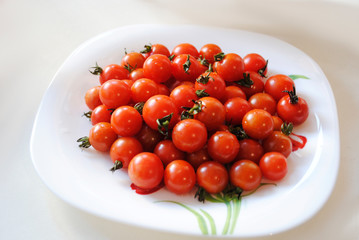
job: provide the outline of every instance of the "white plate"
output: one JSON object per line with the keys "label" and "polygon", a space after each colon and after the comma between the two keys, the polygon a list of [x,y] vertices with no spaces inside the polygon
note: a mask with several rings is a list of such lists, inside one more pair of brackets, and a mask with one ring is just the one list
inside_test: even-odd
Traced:
{"label": "white plate", "polygon": [[96,215],[116,221],[162,231],[194,235],[202,235],[195,215],[181,206],[167,202],[157,202],[164,200],[170,200],[182,203],[203,215],[202,209],[212,216],[216,225],[217,235],[221,235],[226,221],[227,207],[224,203],[201,203],[194,199],[193,195],[177,196],[164,189],[150,195],[139,195],[130,189],[130,182],[125,171],[119,171],[113,174],[108,169],[113,165],[108,155],[95,152],[93,149],[81,150],[76,142],[79,137],[86,136],[91,126],[89,121],[80,115],[87,110],[84,100],[84,95],[87,89],[98,84],[98,78],[87,71],[97,62],[101,66],[120,62],[125,48],[129,51],[141,51],[144,45],[150,43],[163,43],[171,49],[180,42],[190,42],[198,48],[209,42],[219,44],[224,52],[235,52],[242,56],[252,52],[258,52],[269,60],[269,73],[302,74],[311,79],[296,79],[297,93],[306,99],[310,107],[309,119],[299,127],[295,128],[296,133],[306,136],[308,140],[306,147],[293,153],[289,159],[289,174],[276,186],[265,186],[249,197],[243,198],[239,216],[235,227],[230,237],[259,236],[273,234],[290,229],[306,221],[320,209],[329,197],[335,183],[339,162],[339,132],[336,105],[329,83],[318,65],[308,56],[296,48],[284,42],[269,36],[245,31],[194,26],[134,25],[113,30],[100,35],[84,43],[71,54],[56,74],[41,103],[34,125],[31,142],[31,152],[34,165],[41,178],[54,193],[69,204]]}

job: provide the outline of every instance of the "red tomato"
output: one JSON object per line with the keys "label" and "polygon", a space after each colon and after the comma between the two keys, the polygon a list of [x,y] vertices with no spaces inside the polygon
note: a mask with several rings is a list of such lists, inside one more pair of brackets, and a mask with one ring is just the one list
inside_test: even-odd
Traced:
{"label": "red tomato", "polygon": [[121,162],[121,167],[117,167],[117,169],[120,168],[127,168],[130,162],[134,156],[144,151],[141,144],[136,138],[132,137],[120,137],[113,143],[110,149],[110,156],[113,162],[117,165],[119,164],[115,162]]}
{"label": "red tomato", "polygon": [[247,114],[243,117],[242,124],[243,128],[246,134],[250,137],[256,139],[263,139],[267,137],[272,133],[274,126],[274,122],[271,115],[266,111],[261,109],[253,109],[246,113]]}
{"label": "red tomato", "polygon": [[172,114],[172,116],[168,125],[168,129],[170,129],[175,125],[178,120],[178,111],[176,106],[172,100],[169,96],[161,95],[155,95],[147,100],[143,107],[142,114],[143,118],[147,125],[156,130],[159,128],[159,123],[158,125],[157,119],[161,119]]}
{"label": "red tomato", "polygon": [[102,69],[103,68],[99,67],[96,63],[96,66],[92,68],[95,70],[89,72],[95,75],[99,75],[99,80],[101,85],[107,81],[112,79],[116,79],[120,80],[124,79],[128,79],[129,71],[128,71],[122,66],[115,64],[111,64]]}
{"label": "red tomato", "polygon": [[262,177],[262,174],[260,169],[258,165],[252,161],[248,160],[242,160],[235,162],[231,167],[229,172],[230,180],[230,181],[234,186],[239,187],[245,191],[250,191],[255,189],[260,185]]}
{"label": "red tomato", "polygon": [[131,73],[130,72],[129,79],[133,81],[143,78],[144,78],[144,73],[143,68],[138,68],[134,69]]}
{"label": "red tomato", "polygon": [[193,167],[187,162],[183,160],[175,160],[170,163],[169,163],[165,169],[164,176],[164,181],[165,185],[169,191],[170,191],[177,194],[183,194],[187,193],[192,190],[196,182],[196,175]]}
{"label": "red tomato", "polygon": [[187,154],[186,159],[194,168],[195,170],[203,163],[212,160],[209,155],[207,149],[206,145],[205,147],[204,147],[197,151],[190,153]]}
{"label": "red tomato", "polygon": [[114,131],[110,123],[104,122],[100,122],[102,123],[98,123],[91,128],[89,133],[89,137],[88,140],[92,147],[98,151],[105,152],[109,151],[113,143],[118,137],[116,133]]}
{"label": "red tomato", "polygon": [[160,54],[156,54],[149,56],[146,60],[143,65],[144,77],[149,78],[158,83],[162,83],[165,82],[170,79],[171,75],[171,62],[167,56]]}
{"label": "red tomato", "polygon": [[188,81],[192,82],[198,77],[200,73],[200,69],[199,62],[192,56],[188,54],[183,54],[176,56],[173,60],[171,64],[171,72],[175,79],[179,80],[180,81]]}
{"label": "red tomato", "polygon": [[99,94],[102,103],[110,108],[114,109],[120,106],[125,105],[129,103],[131,99],[131,94],[130,87],[125,83],[121,81],[117,80],[109,80],[102,84],[101,86]]}
{"label": "red tomato", "polygon": [[86,92],[85,97],[85,102],[89,109],[93,110],[94,109],[98,106],[102,104],[102,103],[99,96],[100,86],[96,86],[96,87],[91,88]]}
{"label": "red tomato", "polygon": [[211,194],[219,193],[221,192],[227,187],[229,179],[227,169],[221,164],[217,162],[213,161],[207,161],[209,162],[202,163],[198,168],[196,172],[198,185],[203,188],[207,192]]}
{"label": "red tomato", "polygon": [[245,67],[245,71],[253,71],[258,73],[263,77],[265,77],[267,72],[267,61],[260,55],[256,53],[249,53],[251,54],[247,54],[243,59]]}
{"label": "red tomato", "polygon": [[213,160],[217,161],[223,164],[226,164],[232,162],[236,157],[239,151],[240,146],[236,136],[229,132],[223,131],[218,131],[212,135],[208,141],[208,152],[210,156]]}
{"label": "red tomato", "polygon": [[260,92],[261,93],[257,93],[251,96],[248,100],[249,103],[253,109],[262,109],[268,112],[272,115],[274,115],[276,112],[276,108],[277,104],[273,97],[270,95],[266,93]]}
{"label": "red tomato", "polygon": [[121,106],[114,111],[111,116],[111,124],[115,132],[119,135],[123,137],[127,137],[134,136],[141,130],[142,126],[142,118],[139,112],[134,108],[130,106]]}
{"label": "red tomato", "polygon": [[141,129],[137,135],[136,136],[136,137],[141,143],[144,149],[144,151],[149,152],[153,152],[155,147],[159,141],[160,142],[163,138],[164,136],[156,130],[153,129],[148,126],[149,125],[143,124]]}
{"label": "red tomato", "polygon": [[274,123],[274,129],[272,130],[277,131],[281,131],[281,127],[283,123],[283,121],[280,117],[276,116],[273,116],[272,114],[272,116]]}
{"label": "red tomato", "polygon": [[235,97],[239,97],[244,99],[248,99],[247,98],[244,92],[241,88],[231,85],[233,86],[228,86],[225,88],[225,92],[222,98],[222,103],[224,103],[228,100]]}
{"label": "red tomato", "polygon": [[250,160],[258,164],[260,159],[263,155],[264,154],[264,150],[262,146],[258,141],[251,139],[244,139],[239,141],[240,148],[237,156],[237,160],[242,160],[247,159],[245,160]]}
{"label": "red tomato", "polygon": [[128,53],[123,57],[121,61],[121,65],[123,66],[130,72],[138,68],[142,68],[145,60],[145,58],[141,53],[135,52],[131,52],[129,53]]}
{"label": "red tomato", "polygon": [[228,124],[235,125],[240,125],[245,114],[252,109],[252,108],[248,101],[240,97],[236,97],[228,100],[224,105],[226,113],[226,121]]}
{"label": "red tomato", "polygon": [[164,167],[160,158],[153,153],[146,152],[142,152],[134,156],[130,162],[128,168],[128,173],[129,177],[134,184],[138,187],[144,189],[150,189],[154,188],[159,185],[162,181],[164,172]]}
{"label": "red tomato", "polygon": [[206,95],[202,96],[200,94],[200,97],[208,96],[216,98],[221,101],[223,97],[224,97],[226,85],[224,81],[217,73],[213,72],[206,72],[202,74],[196,79],[195,86],[196,93],[198,93],[198,91],[202,91],[204,90]]}
{"label": "red tomato", "polygon": [[145,49],[140,53],[143,53],[145,58],[147,58],[152,55],[157,54],[161,54],[167,56],[165,57],[169,57],[170,55],[170,53],[167,47],[161,44],[151,44],[149,45],[145,45]]}
{"label": "red tomato", "polygon": [[265,152],[278,152],[282,153],[285,157],[288,157],[292,151],[292,143],[289,137],[280,131],[273,131],[268,137],[263,140],[262,144]]}
{"label": "red tomato", "polygon": [[170,91],[168,87],[165,85],[160,83],[156,85],[158,85],[159,93],[159,95],[164,95],[168,96],[170,95]]}
{"label": "red tomato", "polygon": [[287,173],[287,161],[286,157],[282,154],[277,152],[269,152],[264,154],[262,158],[260,159],[259,166],[264,177],[270,180],[277,181],[278,181],[284,178]]}
{"label": "red tomato", "polygon": [[225,120],[225,108],[221,102],[215,98],[211,97],[205,97],[198,100],[202,105],[201,110],[199,113],[194,116],[194,118],[204,123],[208,130],[213,130],[217,129],[220,125],[224,124]]}
{"label": "red tomato", "polygon": [[213,66],[215,71],[227,82],[231,82],[238,81],[243,77],[244,68],[244,64],[243,59],[237,54],[233,53],[229,53],[224,56],[224,58],[220,61],[215,62]]}
{"label": "red tomato", "polygon": [[181,43],[174,47],[174,48],[171,55],[175,55],[173,56],[176,57],[182,54],[188,54],[197,59],[199,56],[198,50],[192,44],[186,43]]}
{"label": "red tomato", "polygon": [[100,122],[109,122],[110,124],[111,116],[111,112],[112,112],[107,106],[103,105],[99,105],[92,111],[91,116],[91,121],[92,125],[94,125]]}
{"label": "red tomato", "polygon": [[272,96],[276,101],[280,100],[283,96],[287,95],[287,93],[282,91],[290,91],[292,90],[294,85],[294,81],[289,77],[285,75],[281,74],[276,74],[278,75],[274,75],[267,79],[267,80],[264,86],[264,91]]}
{"label": "red tomato", "polygon": [[198,120],[192,119],[186,119],[177,123],[172,132],[172,140],[175,146],[182,151],[189,153],[194,152],[199,150],[206,144],[207,138],[207,130],[204,124]]}
{"label": "red tomato", "polygon": [[221,48],[218,45],[214,44],[206,44],[200,49],[199,54],[201,58],[203,58],[208,61],[209,64],[213,64],[215,60],[214,57],[216,55],[222,52]]}
{"label": "red tomato", "polygon": [[291,123],[294,125],[299,125],[303,123],[308,118],[309,114],[309,108],[307,102],[302,98],[297,96],[295,92],[295,88],[293,88],[293,91],[290,91],[289,94],[283,97],[278,101],[277,108],[277,112],[279,117],[285,122]]}
{"label": "red tomato", "polygon": [[185,153],[178,149],[171,140],[161,140],[156,146],[153,152],[160,158],[164,165],[165,166],[166,166],[171,162],[175,160],[181,159],[185,159]]}
{"label": "red tomato", "polygon": [[181,107],[186,107],[191,108],[195,102],[192,102],[198,100],[198,96],[196,95],[195,90],[192,86],[188,85],[180,85],[171,91],[170,96],[173,101],[177,107],[180,114],[184,109]]}
{"label": "red tomato", "polygon": [[131,88],[131,95],[133,102],[137,103],[140,102],[145,102],[151,97],[155,95],[159,94],[159,89],[158,84],[154,81],[150,79],[146,78],[142,78],[137,80],[133,83],[133,84]]}
{"label": "red tomato", "polygon": [[254,94],[263,92],[264,88],[264,84],[263,79],[258,73],[254,72],[245,72],[240,81],[236,82],[242,90],[246,94],[247,98],[250,98]]}

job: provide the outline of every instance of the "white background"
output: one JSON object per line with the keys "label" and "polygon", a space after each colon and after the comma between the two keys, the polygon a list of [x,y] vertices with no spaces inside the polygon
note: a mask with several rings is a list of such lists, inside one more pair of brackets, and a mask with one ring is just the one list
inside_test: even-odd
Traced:
{"label": "white background", "polygon": [[0,127],[0,239],[70,239],[202,239],[202,237],[191,237],[159,232],[121,224],[96,217],[69,206],[47,189],[36,173],[31,161],[29,147],[32,125],[41,99],[53,76],[66,58],[76,47],[88,39],[105,31],[125,25],[140,23],[195,24],[220,27],[228,27],[258,32],[274,36],[299,48],[313,58],[320,66],[326,75],[332,87],[337,103],[340,125],[341,159],[337,181],[330,199],[315,216],[304,224],[286,232],[257,239],[359,239],[359,172],[358,143],[359,95],[357,91],[359,87],[359,1],[291,1],[185,0],[177,1],[155,0],[113,0],[95,1],[75,0],[71,1],[39,0],[28,1],[14,0],[0,0]]}

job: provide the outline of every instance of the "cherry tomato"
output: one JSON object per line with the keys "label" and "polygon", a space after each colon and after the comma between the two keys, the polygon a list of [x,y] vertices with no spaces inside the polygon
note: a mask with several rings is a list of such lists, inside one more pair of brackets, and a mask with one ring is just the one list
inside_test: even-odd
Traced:
{"label": "cherry tomato", "polygon": [[285,157],[288,157],[292,151],[292,143],[289,137],[280,131],[273,131],[268,137],[263,140],[262,145],[264,149],[265,152],[278,152],[282,153]]}
{"label": "cherry tomato", "polygon": [[169,191],[170,191],[177,194],[183,194],[187,193],[192,190],[196,182],[196,175],[193,167],[187,162],[183,160],[179,159],[180,160],[175,160],[168,164],[166,168],[165,167],[164,177],[164,181],[165,185]]}
{"label": "cherry tomato", "polygon": [[199,150],[206,144],[207,140],[207,130],[204,124],[198,120],[192,119],[186,119],[177,123],[173,129],[172,134],[172,140],[175,146],[182,151],[189,153],[194,152]]}
{"label": "cherry tomato", "polygon": [[258,73],[263,77],[265,77],[267,72],[267,61],[260,55],[256,53],[250,53],[243,57],[243,58],[245,69],[245,71],[253,71]]}
{"label": "cherry tomato", "polygon": [[155,54],[150,56],[145,60],[145,61],[143,65],[144,77],[149,78],[158,83],[162,83],[167,81],[171,76],[171,62],[167,56],[160,54]]}
{"label": "cherry tomato", "polygon": [[111,118],[111,114],[112,112],[107,106],[103,105],[99,105],[92,111],[91,116],[91,121],[92,125],[94,125],[100,122],[108,122],[110,123]]}
{"label": "cherry tomato", "polygon": [[208,130],[213,130],[217,129],[220,125],[224,124],[225,120],[225,114],[226,116],[225,108],[221,102],[215,98],[211,97],[204,97],[200,99],[199,100],[202,106],[201,107],[201,111],[193,117],[203,123],[204,123]]}
{"label": "cherry tomato", "polygon": [[206,44],[203,46],[202,47],[199,52],[200,57],[205,59],[207,60],[209,64],[213,64],[215,60],[214,57],[216,55],[222,52],[221,48],[218,45],[210,43],[211,44]]}
{"label": "cherry tomato", "polygon": [[161,54],[167,56],[165,57],[169,57],[170,55],[170,53],[167,47],[161,44],[153,44],[151,45],[145,45],[145,49],[140,53],[143,53],[145,58],[147,58],[152,55],[157,54]]}
{"label": "cherry tomato", "polygon": [[188,85],[180,85],[171,91],[170,96],[173,101],[177,107],[180,114],[184,109],[181,107],[186,107],[191,108],[195,102],[192,102],[198,100],[198,96],[196,95],[195,90],[192,86]]}
{"label": "cherry tomato", "polygon": [[258,164],[260,159],[263,155],[264,154],[264,150],[262,146],[257,140],[251,139],[247,138],[249,139],[244,139],[239,141],[240,148],[237,156],[237,160],[244,160],[242,159],[250,160]]}
{"label": "cherry tomato", "polygon": [[171,162],[175,160],[182,159],[182,160],[185,159],[185,153],[178,149],[176,147],[172,141],[170,140],[161,140],[156,146],[153,152],[160,158],[164,165],[165,166],[166,166]]}
{"label": "cherry tomato", "polygon": [[129,103],[131,99],[131,94],[130,87],[125,83],[121,81],[117,80],[109,80],[102,84],[101,86],[99,94],[102,103],[110,108],[116,108],[120,106],[125,105]]}
{"label": "cherry tomato", "polygon": [[252,109],[250,103],[246,100],[240,97],[236,97],[228,100],[224,105],[226,113],[226,121],[228,124],[235,125],[240,125],[245,114]]}
{"label": "cherry tomato", "polygon": [[95,125],[90,129],[89,136],[89,142],[93,148],[97,150],[97,151],[106,152],[110,150],[111,146],[113,143],[118,137],[114,130],[113,129],[110,123],[104,122],[100,122]]}
{"label": "cherry tomato", "polygon": [[248,100],[249,103],[253,109],[262,109],[268,112],[272,115],[274,115],[276,112],[277,103],[272,96],[266,93],[260,92],[261,93],[257,93],[251,96]]}
{"label": "cherry tomato", "polygon": [[100,86],[96,86],[96,87],[91,88],[86,92],[85,97],[85,102],[88,108],[92,110],[96,108],[98,106],[102,104],[102,103],[99,96]]}
{"label": "cherry tomato", "polygon": [[195,170],[203,163],[207,161],[213,160],[209,156],[206,145],[204,147],[197,151],[190,153],[187,154],[186,159],[194,168]]}
{"label": "cherry tomato", "polygon": [[131,73],[130,72],[129,79],[133,81],[143,78],[144,78],[144,73],[143,68],[138,68],[134,69]]}
{"label": "cherry tomato", "polygon": [[134,184],[138,187],[144,189],[150,189],[154,188],[160,184],[163,178],[164,171],[164,167],[159,157],[153,153],[146,152],[142,152],[134,156],[130,162],[128,168],[128,173],[129,177]]}
{"label": "cherry tomato", "polygon": [[123,137],[127,137],[134,136],[141,130],[142,126],[142,118],[139,112],[134,108],[130,106],[121,106],[114,111],[111,116],[111,124],[115,132],[119,135]]}
{"label": "cherry tomato", "polygon": [[208,141],[208,152],[210,156],[213,160],[217,161],[223,164],[226,164],[232,162],[236,157],[239,151],[240,146],[236,136],[229,132],[223,131],[218,131],[212,135]]}
{"label": "cherry tomato", "polygon": [[287,168],[287,161],[286,157],[282,154],[277,152],[269,152],[264,154],[260,160],[259,165],[259,166],[264,177],[270,180],[277,181],[278,181],[284,178],[287,173],[288,169]]}
{"label": "cherry tomato", "polygon": [[189,81],[193,82],[198,76],[200,73],[200,69],[199,62],[192,56],[188,54],[180,54],[174,58],[171,64],[171,72],[175,79],[179,80],[180,81]]}
{"label": "cherry tomato", "polygon": [[221,164],[217,162],[213,161],[207,161],[209,162],[202,163],[198,168],[196,172],[198,185],[203,188],[207,192],[211,194],[219,193],[221,192],[227,187],[229,180],[228,172],[226,168]]}
{"label": "cherry tomato", "polygon": [[[201,91],[205,91],[205,96],[208,96],[216,98],[220,100],[224,97],[226,85],[223,79],[217,73],[213,72],[206,72],[202,74],[196,79],[195,86],[195,88],[196,92]],[[201,94],[199,96],[203,97]]]}
{"label": "cherry tomato", "polygon": [[239,81],[243,76],[244,68],[244,64],[243,60],[238,54],[232,53],[227,53],[221,61],[218,61],[214,63],[213,67],[216,72],[222,77],[224,81],[229,82]]}
{"label": "cherry tomato", "polygon": [[142,78],[137,80],[133,83],[133,84],[131,88],[131,95],[133,102],[137,103],[140,102],[145,102],[151,97],[155,95],[159,94],[159,89],[158,84],[154,81],[150,79],[146,78]]}
{"label": "cherry tomato", "polygon": [[114,164],[117,161],[121,162],[121,167],[123,168],[127,168],[130,162],[134,156],[144,151],[141,144],[136,138],[132,137],[120,137],[113,143],[110,149],[110,156]]}
{"label": "cherry tomato", "polygon": [[274,123],[274,129],[272,130],[277,131],[281,131],[281,127],[283,123],[283,121],[280,117],[273,115],[272,116]]}
{"label": "cherry tomato", "polygon": [[131,52],[129,53],[128,53],[123,57],[121,61],[121,65],[125,67],[130,72],[132,72],[132,70],[143,67],[143,64],[145,60],[145,58],[141,53],[135,52]]}
{"label": "cherry tomato", "polygon": [[266,111],[261,109],[253,109],[246,113],[247,114],[243,117],[242,124],[243,128],[246,134],[250,137],[256,139],[263,139],[269,136],[273,130],[274,126],[274,122],[271,115]]}
{"label": "cherry tomato", "polygon": [[192,44],[186,43],[181,43],[174,47],[174,48],[171,55],[174,55],[176,57],[182,54],[188,54],[197,59],[199,56],[198,50]]}
{"label": "cherry tomato", "polygon": [[255,189],[260,185],[262,177],[262,174],[260,169],[258,165],[252,161],[248,160],[242,160],[235,162],[231,167],[229,172],[230,180],[230,181],[234,186],[239,187],[245,191],[250,191]]}
{"label": "cherry tomato", "polygon": [[163,138],[164,136],[156,130],[153,129],[148,126],[149,125],[143,124],[141,129],[137,135],[136,136],[136,137],[141,143],[144,149],[144,151],[149,152],[153,152],[155,147],[159,141],[160,142]]}
{"label": "cherry tomato", "polygon": [[244,99],[248,99],[247,98],[244,92],[241,88],[231,85],[233,86],[228,86],[225,88],[225,92],[222,98],[222,103],[224,103],[228,100],[235,97],[239,97]]}
{"label": "cherry tomato", "polygon": [[269,94],[277,101],[284,96],[288,94],[287,93],[283,91],[291,91],[294,85],[294,81],[289,77],[285,75],[281,74],[277,74],[270,77],[269,77],[265,83],[264,87],[264,91]]}
{"label": "cherry tomato", "polygon": [[157,130],[159,126],[157,120],[157,119],[161,119],[172,114],[172,116],[168,125],[168,129],[172,129],[173,126],[177,123],[178,119],[178,111],[176,106],[172,100],[169,96],[161,95],[156,95],[154,96],[153,96],[147,100],[143,107],[142,114],[143,118],[147,125],[151,127],[153,129]]}
{"label": "cherry tomato", "polygon": [[168,96],[170,95],[170,91],[168,87],[166,85],[159,83],[160,84],[156,84],[158,85],[159,95],[164,95]]}
{"label": "cherry tomato", "polygon": [[116,79],[120,80],[124,79],[128,79],[129,73],[130,72],[123,67],[123,66],[116,64],[112,64],[108,65],[104,68],[103,69],[96,64],[93,71],[90,70],[91,73],[95,75],[99,75],[99,80],[101,85],[107,81],[112,79]]}
{"label": "cherry tomato", "polygon": [[238,82],[239,86],[246,95],[248,99],[249,98],[254,94],[263,92],[264,88],[264,84],[263,79],[258,73],[254,72],[245,72],[240,81]]}
{"label": "cherry tomato", "polygon": [[302,98],[297,96],[295,92],[295,87],[292,92],[291,90],[287,95],[283,97],[278,101],[277,108],[277,113],[280,118],[285,122],[289,122],[293,124],[294,125],[299,125],[303,123],[308,118],[309,114],[309,108],[307,102]]}

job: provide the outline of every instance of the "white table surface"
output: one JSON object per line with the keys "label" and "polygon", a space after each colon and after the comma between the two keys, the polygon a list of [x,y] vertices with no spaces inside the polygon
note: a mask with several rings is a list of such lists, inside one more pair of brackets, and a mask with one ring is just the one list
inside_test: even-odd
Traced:
{"label": "white table surface", "polygon": [[39,178],[32,164],[29,145],[33,122],[41,99],[56,71],[71,52],[80,44],[91,37],[108,30],[129,24],[146,23],[194,24],[242,29],[272,35],[297,47],[309,55],[321,66],[331,85],[336,99],[339,117],[341,146],[340,165],[337,181],[331,196],[321,210],[311,219],[298,227],[276,235],[259,238],[264,240],[281,239],[359,239],[359,159],[358,155],[359,83],[359,0],[337,1],[289,1],[185,0],[177,1],[155,0],[113,0],[97,1],[75,0],[71,1],[39,0],[28,1],[14,0],[0,0],[0,137],[0,239],[52,239],[56,240],[89,239],[202,239],[202,237],[191,237],[159,232],[118,223],[94,216],[68,205],[52,193]]}

